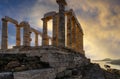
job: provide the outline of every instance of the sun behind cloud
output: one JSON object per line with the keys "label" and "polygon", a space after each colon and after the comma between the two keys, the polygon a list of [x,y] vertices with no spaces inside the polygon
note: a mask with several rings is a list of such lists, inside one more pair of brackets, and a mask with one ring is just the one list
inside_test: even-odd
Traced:
{"label": "sun behind cloud", "polygon": [[[66,0],[68,4],[67,9],[73,8],[79,21],[82,26],[84,33],[84,46],[85,52],[87,57],[89,57],[93,59],[101,59],[110,57],[113,58],[120,58],[120,48],[119,50],[120,44],[120,21],[120,8],[119,10],[120,4],[120,0],[80,0]],[[41,31],[42,31],[43,23],[41,19],[42,17],[43,19],[44,14],[52,10],[53,11],[57,11],[58,13],[58,5],[56,4],[56,0],[24,0],[26,1],[19,0],[15,0],[16,1],[16,5],[12,3],[13,1],[13,0],[9,1],[11,0],[4,0],[0,2],[0,6],[1,10],[0,14],[0,18],[4,17],[6,15],[11,17],[19,21],[20,22],[24,20],[30,21],[29,22],[32,28],[33,27],[38,29]],[[49,27],[49,35],[53,34],[52,33],[52,22],[50,22],[48,23]],[[1,28],[0,26],[0,30],[1,32]],[[12,46],[12,45],[13,44],[9,45]],[[4,6],[3,4],[4,2]],[[1,33],[0,35],[1,37]],[[1,8],[2,7],[4,8]]]}

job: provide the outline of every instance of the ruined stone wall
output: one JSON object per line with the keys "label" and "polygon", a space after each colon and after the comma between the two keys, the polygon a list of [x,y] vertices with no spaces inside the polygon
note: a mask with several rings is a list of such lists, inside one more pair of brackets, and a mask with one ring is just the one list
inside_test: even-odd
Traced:
{"label": "ruined stone wall", "polygon": [[[68,69],[72,69],[76,67],[81,67],[85,65],[89,64],[89,60],[83,55],[73,50],[66,48],[60,48],[59,46],[59,48],[52,46],[44,46],[40,47],[27,47],[25,48],[23,47],[15,49],[7,50],[6,51],[0,50],[0,54],[16,54],[16,56],[20,54],[26,54],[27,57],[40,57],[40,60],[43,62],[49,63],[50,68],[40,69],[35,70],[31,70],[16,72],[13,73],[14,79],[55,79],[56,75],[57,77],[61,76],[58,74],[61,73],[67,70]],[[64,76],[68,71],[63,74]],[[4,74],[5,73],[1,74],[4,75]],[[11,75],[10,72],[9,75]],[[32,59],[27,59],[30,60]]]}

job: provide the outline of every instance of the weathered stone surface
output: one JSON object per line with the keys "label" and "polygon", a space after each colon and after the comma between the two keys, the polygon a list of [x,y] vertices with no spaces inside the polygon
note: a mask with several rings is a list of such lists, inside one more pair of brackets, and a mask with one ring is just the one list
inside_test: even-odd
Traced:
{"label": "weathered stone surface", "polygon": [[0,73],[0,79],[14,79],[13,74],[10,72],[6,72],[4,73]]}
{"label": "weathered stone surface", "polygon": [[61,78],[65,76],[71,76],[72,74],[72,70],[64,70],[64,71],[57,73],[56,77],[59,78]]}
{"label": "weathered stone surface", "polygon": [[19,67],[20,65],[19,61],[10,61],[7,65],[6,67],[7,69],[12,68]]}
{"label": "weathered stone surface", "polygon": [[29,69],[24,65],[20,65],[22,66],[14,67],[16,68],[13,70],[17,71],[21,71]]}
{"label": "weathered stone surface", "polygon": [[[10,56],[10,54],[1,54],[0,57],[0,62],[2,65],[1,67],[1,68],[5,69],[2,66],[9,62],[6,61],[13,60],[11,61],[19,60],[21,64],[20,65],[19,67],[15,67],[13,72],[14,74],[15,79],[39,79],[37,78],[44,79],[79,79],[119,79],[119,77],[116,73],[116,71],[115,69],[113,73],[113,70],[109,71],[110,72],[101,69],[98,64],[90,64],[90,60],[83,56],[85,55],[81,54],[80,54],[76,52],[66,48],[59,48],[51,46],[46,46],[42,47],[33,47],[27,48],[27,50],[24,48],[22,48],[16,51],[16,53],[23,53],[24,51],[24,54],[12,54],[12,52]],[[4,60],[4,62],[1,62],[1,60]],[[8,53],[7,50],[6,53]],[[51,70],[52,68],[52,72]],[[37,70],[34,70],[35,69]],[[20,72],[17,72],[18,71]]]}
{"label": "weathered stone surface", "polygon": [[49,63],[45,62],[42,62],[40,59],[40,57],[34,56],[36,57],[32,56],[34,57],[29,57],[23,54],[22,55],[20,54],[0,54],[0,72],[8,71],[12,71],[15,72],[27,70],[36,69],[46,68],[50,68],[50,67]]}
{"label": "weathered stone surface", "polygon": [[55,79],[56,76],[55,73],[54,69],[50,68],[52,69],[45,69],[35,70],[31,70],[22,72],[18,72],[14,73],[14,79]]}

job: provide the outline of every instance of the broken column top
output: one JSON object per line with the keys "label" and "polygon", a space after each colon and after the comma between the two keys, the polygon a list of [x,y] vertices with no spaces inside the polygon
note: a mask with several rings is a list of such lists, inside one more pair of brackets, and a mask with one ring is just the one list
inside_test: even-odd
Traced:
{"label": "broken column top", "polygon": [[56,1],[59,5],[60,3],[66,5],[67,5],[67,2],[64,0],[56,0]]}

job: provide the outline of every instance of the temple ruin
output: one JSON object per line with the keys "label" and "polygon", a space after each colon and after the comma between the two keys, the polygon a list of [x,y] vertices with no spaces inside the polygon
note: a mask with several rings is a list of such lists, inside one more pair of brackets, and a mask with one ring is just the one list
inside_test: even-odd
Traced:
{"label": "temple ruin", "polygon": [[[68,10],[65,10],[65,6],[67,6],[67,4],[65,0],[56,0],[57,4],[58,2],[59,8],[59,12],[56,12],[54,11],[46,13],[42,19],[43,23],[43,32],[41,32],[38,30],[37,30],[30,26],[28,22],[24,21],[23,21],[19,23],[18,22],[18,21],[11,18],[7,16],[6,15],[3,19],[2,17],[2,32],[1,39],[2,37],[1,44],[1,50],[7,50],[8,48],[8,22],[10,22],[14,24],[16,28],[16,46],[13,46],[18,48],[22,46],[26,47],[29,46],[30,46],[31,40],[32,40],[31,35],[32,31],[35,35],[35,46],[39,46],[38,43],[40,41],[42,41],[42,46],[48,46],[49,44],[49,40],[52,40],[52,46],[61,47],[66,47],[70,49],[72,49],[83,54],[84,54],[83,41],[83,31],[81,26],[73,10],[72,9]],[[51,24],[53,25],[52,28],[53,28],[52,32],[52,36],[51,38],[48,34],[48,21],[51,20],[52,20],[53,23]],[[20,29],[23,28],[23,45],[21,45],[21,36]],[[38,38],[39,34],[42,38],[42,40],[38,40]],[[67,16],[67,22],[65,19]],[[64,25],[66,24],[67,26]],[[65,29],[66,28],[68,29]]]}
{"label": "temple ruin", "polygon": [[[81,26],[73,10],[72,9],[68,10],[65,9],[65,6],[67,6],[67,4],[65,0],[56,0],[59,6],[59,12],[52,11],[52,12],[45,13],[43,17],[42,16],[43,26],[43,32],[39,31],[39,30],[32,27],[31,27],[29,23],[25,21],[18,23],[18,21],[7,16],[3,17],[2,20],[2,35],[0,54],[0,79],[120,79],[120,75],[119,70],[111,69],[107,69],[107,70],[100,68],[99,64],[95,63],[92,63],[85,55],[83,45],[83,31]],[[11,49],[8,48],[8,34],[8,22],[13,23],[16,28],[16,45]],[[48,35],[48,28],[49,23],[48,23],[51,19],[52,21],[52,37]],[[35,46],[30,45],[32,40],[33,40],[32,33],[35,35],[35,40],[34,42]],[[40,41],[37,36],[41,36],[42,38]],[[39,41],[43,44],[39,45]],[[23,31],[23,33],[21,33],[21,28]]]}

